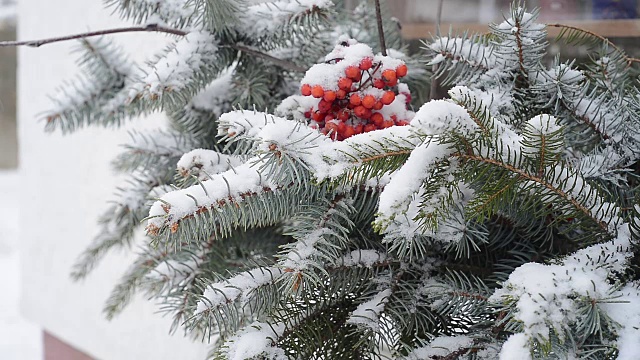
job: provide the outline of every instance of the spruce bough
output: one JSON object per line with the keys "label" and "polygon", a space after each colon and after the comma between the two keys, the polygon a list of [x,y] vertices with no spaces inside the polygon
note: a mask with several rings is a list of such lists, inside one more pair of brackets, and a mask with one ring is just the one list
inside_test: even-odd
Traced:
{"label": "spruce bough", "polygon": [[[101,232],[74,267],[73,278],[84,278],[110,248],[130,247],[135,228],[143,221],[150,240],[113,292],[104,310],[109,318],[117,314],[137,291],[163,303],[162,309],[174,317],[174,327],[199,340],[213,340],[211,359],[568,359],[634,359],[640,352],[640,297],[637,266],[638,215],[637,162],[640,155],[640,106],[634,64],[621,50],[575,28],[564,32],[564,39],[597,45],[597,56],[584,65],[547,59],[547,33],[533,13],[514,5],[503,23],[492,25],[489,34],[466,37],[439,37],[424,46],[425,54],[408,56],[394,21],[384,19],[387,56],[380,55],[374,5],[365,1],[349,13],[340,1],[314,0],[263,2],[193,0],[161,2],[109,0],[123,16],[143,25],[155,20],[186,33],[146,65],[134,65],[107,39],[84,40],[82,62],[89,75],[75,83],[76,91],[58,99],[47,119],[49,130],[73,131],[88,125],[117,126],[131,116],[163,110],[171,120],[168,129],[135,133],[125,152],[114,161],[117,168],[131,176],[101,220]],[[430,66],[438,63],[436,77],[450,87],[448,99],[425,102]]]}

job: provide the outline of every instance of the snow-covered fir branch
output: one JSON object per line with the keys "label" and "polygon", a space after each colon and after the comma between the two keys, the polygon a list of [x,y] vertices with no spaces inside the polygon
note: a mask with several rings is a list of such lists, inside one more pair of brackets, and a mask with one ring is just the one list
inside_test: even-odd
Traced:
{"label": "snow-covered fir branch", "polygon": [[[140,290],[156,301],[188,335],[200,339],[220,338],[211,355],[217,359],[353,358],[432,359],[633,359],[638,352],[640,301],[637,262],[639,223],[637,176],[640,110],[637,80],[626,55],[604,43],[591,63],[578,68],[576,61],[543,63],[548,47],[546,30],[536,16],[517,4],[486,34],[440,37],[425,45],[426,56],[410,54],[391,18],[378,23],[373,2],[362,1],[353,12],[342,11],[342,1],[314,0],[268,1],[153,0],[109,1],[121,15],[143,26],[170,26],[184,34],[145,65],[132,64],[105,40],[85,41],[86,77],[77,82],[75,91],[59,97],[49,119],[52,127],[71,131],[88,124],[119,125],[125,118],[164,109],[170,129],[135,135],[115,166],[134,175],[102,220],[102,232],[80,261],[75,276],[82,278],[109,249],[131,244],[136,224],[144,215],[148,241],[108,301],[106,313],[113,317]],[[431,64],[439,64],[435,76],[449,87],[447,98],[424,103]],[[378,38],[387,38],[388,53],[383,56]]]}

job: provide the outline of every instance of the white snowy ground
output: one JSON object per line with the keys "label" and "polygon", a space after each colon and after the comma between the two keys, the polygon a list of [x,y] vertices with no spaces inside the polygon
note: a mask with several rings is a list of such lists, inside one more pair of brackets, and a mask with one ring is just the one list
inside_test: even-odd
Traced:
{"label": "white snowy ground", "polygon": [[41,330],[35,325],[28,322],[20,316],[19,310],[20,294],[20,278],[19,274],[21,257],[18,252],[19,244],[18,211],[19,194],[18,190],[19,180],[16,172],[0,171],[0,360],[42,360],[42,345]]}

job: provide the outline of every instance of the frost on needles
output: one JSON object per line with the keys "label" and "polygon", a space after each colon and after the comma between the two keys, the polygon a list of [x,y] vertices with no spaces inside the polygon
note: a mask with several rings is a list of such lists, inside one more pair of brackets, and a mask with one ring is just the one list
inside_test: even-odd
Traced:
{"label": "frost on needles", "polygon": [[[445,36],[424,45],[425,55],[408,55],[393,21],[385,19],[388,56],[379,53],[373,4],[363,1],[352,13],[339,1],[192,1],[110,0],[123,16],[141,24],[160,23],[183,30],[187,33],[145,65],[133,64],[106,39],[83,41],[85,74],[59,99],[48,118],[48,128],[69,131],[88,125],[117,126],[131,116],[163,110],[171,121],[168,128],[136,133],[114,165],[130,176],[101,220],[100,234],[74,267],[73,277],[83,278],[110,248],[131,248],[136,227],[143,218],[148,238],[134,263],[114,290],[105,308],[108,318],[116,315],[136,292],[144,292],[174,318],[174,327],[199,341],[212,341],[212,359],[538,359],[635,359],[640,352],[640,295],[638,279],[638,173],[640,108],[637,79],[633,76],[636,64],[617,48],[577,30],[566,32],[568,40],[589,40],[598,55],[586,64],[548,60],[546,27],[536,22],[537,13],[514,6],[504,22],[492,25],[490,34],[465,37]],[[420,59],[438,65],[436,75],[450,89],[446,99],[424,102],[430,73]]]}

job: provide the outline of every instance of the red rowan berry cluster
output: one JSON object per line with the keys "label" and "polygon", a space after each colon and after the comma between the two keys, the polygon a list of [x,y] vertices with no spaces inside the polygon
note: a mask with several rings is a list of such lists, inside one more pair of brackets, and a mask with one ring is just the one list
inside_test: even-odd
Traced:
{"label": "red rowan berry cluster", "polygon": [[361,133],[390,127],[396,125],[408,125],[414,113],[407,109],[411,96],[407,85],[398,81],[407,74],[407,66],[403,61],[389,56],[374,55],[371,48],[354,40],[344,40],[326,58],[326,63],[315,65],[308,70],[302,81],[301,92],[303,96],[315,98],[316,101],[303,101],[311,106],[304,109],[304,117],[310,121],[310,125],[335,140],[342,140]]}

